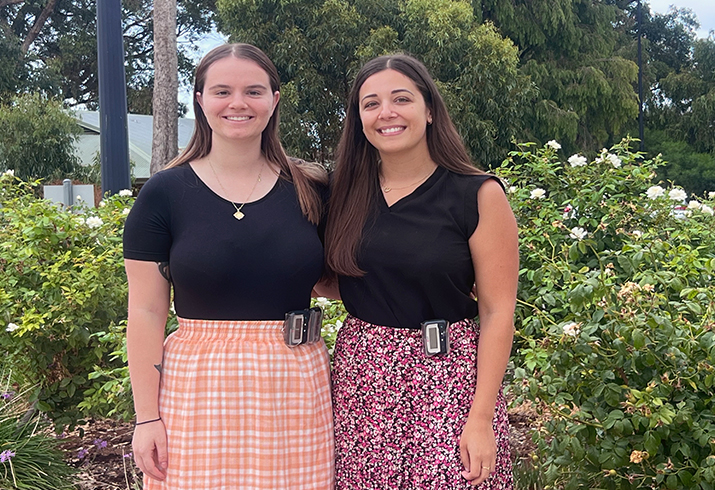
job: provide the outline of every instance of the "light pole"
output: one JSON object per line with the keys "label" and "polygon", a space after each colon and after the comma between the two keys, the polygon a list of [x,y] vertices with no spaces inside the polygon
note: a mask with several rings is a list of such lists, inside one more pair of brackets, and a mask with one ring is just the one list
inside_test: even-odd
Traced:
{"label": "light pole", "polygon": [[131,187],[130,178],[127,115],[126,80],[125,81],[123,38],[121,20],[121,0],[98,0],[97,4],[97,35],[100,120],[100,151],[102,194],[114,194]]}

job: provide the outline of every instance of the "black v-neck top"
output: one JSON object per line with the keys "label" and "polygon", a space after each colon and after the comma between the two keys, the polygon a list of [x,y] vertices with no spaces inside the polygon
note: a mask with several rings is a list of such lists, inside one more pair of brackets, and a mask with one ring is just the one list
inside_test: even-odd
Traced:
{"label": "black v-neck top", "polygon": [[261,199],[245,204],[242,210],[246,217],[239,221],[234,218],[235,209],[231,203],[214,193],[195,173],[189,164],[161,171],[152,176],[142,188],[127,219],[124,231],[124,258],[158,262],[168,261],[174,290],[174,303],[177,314],[184,318],[218,320],[281,320],[287,311],[309,307],[312,288],[323,273],[323,248],[316,226],[308,221],[301,210],[293,184],[280,177],[272,189]]}
{"label": "black v-neck top", "polygon": [[388,206],[382,193],[378,193],[374,214],[366,223],[357,258],[358,266],[367,273],[362,277],[339,276],[339,285],[342,298],[348,313],[370,323],[386,326],[417,329],[424,320],[445,319],[451,322],[477,317],[477,303],[470,296],[475,276],[468,241],[478,225],[477,193],[482,183],[495,176],[487,175],[462,175],[438,167],[432,175],[411,194]]}

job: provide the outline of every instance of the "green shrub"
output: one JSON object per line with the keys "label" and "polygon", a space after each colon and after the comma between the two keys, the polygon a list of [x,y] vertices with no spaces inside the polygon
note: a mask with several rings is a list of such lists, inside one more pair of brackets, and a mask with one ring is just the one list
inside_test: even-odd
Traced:
{"label": "green shrub", "polygon": [[[90,210],[79,205],[80,212],[67,211],[48,201],[37,199],[34,194],[37,183],[26,183],[5,172],[0,180],[0,322],[0,348],[11,364],[29,383],[37,386],[31,398],[38,408],[49,415],[61,430],[62,426],[74,424],[82,415],[78,407],[84,392],[94,384],[87,376],[97,366],[104,369],[121,367],[123,360],[111,354],[121,348],[119,333],[126,318],[127,288],[122,256],[122,226],[132,198],[116,196],[104,200],[104,206]],[[101,332],[113,334],[114,345],[102,341]]]}
{"label": "green shrub", "polygon": [[0,397],[0,488],[8,489],[39,490],[62,490],[75,488],[70,479],[76,471],[65,463],[63,454],[58,448],[57,439],[50,434],[47,421],[38,415],[27,418],[25,411],[27,407],[22,395],[10,390],[9,374],[1,380],[3,387]]}
{"label": "green shrub", "polygon": [[519,398],[531,400],[544,416],[544,428],[534,435],[544,481],[555,488],[576,489],[699,488],[705,490],[715,488],[715,333],[715,288],[711,282],[715,271],[715,193],[692,199],[686,209],[683,189],[653,185],[660,159],[648,160],[629,150],[629,141],[623,141],[590,162],[576,154],[562,164],[554,141],[539,150],[531,144],[512,154],[498,171],[510,183],[510,200],[520,225],[521,265],[517,312],[515,388]]}
{"label": "green shrub", "polygon": [[40,94],[25,94],[15,97],[6,104],[0,104],[0,171],[14,170],[16,176],[25,179],[60,179],[70,176],[79,164],[75,151],[74,142],[81,131],[74,118],[63,109],[60,101],[50,99]]}

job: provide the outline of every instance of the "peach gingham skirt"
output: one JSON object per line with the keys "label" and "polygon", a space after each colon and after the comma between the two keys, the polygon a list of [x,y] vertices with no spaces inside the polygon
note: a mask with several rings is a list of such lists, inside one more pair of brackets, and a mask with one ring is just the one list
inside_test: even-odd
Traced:
{"label": "peach gingham skirt", "polygon": [[166,481],[160,482],[144,476],[144,490],[251,490],[255,489],[328,490],[334,487],[334,448],[328,353],[323,342],[291,348],[285,345],[282,335],[282,321],[217,321],[179,319],[180,328],[166,339],[159,399],[159,411],[167,430],[169,457]]}

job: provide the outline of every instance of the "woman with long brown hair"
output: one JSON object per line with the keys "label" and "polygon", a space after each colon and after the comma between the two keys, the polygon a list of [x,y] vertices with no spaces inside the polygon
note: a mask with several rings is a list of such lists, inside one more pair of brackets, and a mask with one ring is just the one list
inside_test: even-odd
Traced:
{"label": "woman with long brown hair", "polygon": [[[333,431],[327,351],[322,341],[287,346],[283,336],[283,320],[287,312],[309,308],[312,287],[322,274],[323,250],[317,227],[322,214],[322,195],[327,179],[321,167],[287,158],[278,138],[279,77],[273,64],[259,48],[245,44],[229,44],[213,49],[198,64],[194,89],[195,131],[184,153],[145,183],[127,220],[124,236],[124,256],[129,283],[128,356],[137,419],[133,442],[134,457],[145,476],[145,490],[254,489],[331,489],[333,484]],[[164,332],[172,290],[180,327],[165,340]]]}
{"label": "woman with long brown hair", "polygon": [[[473,166],[435,84],[423,64],[406,54],[374,58],[359,71],[350,93],[343,132],[333,176],[326,233],[327,266],[338,276],[339,292],[350,315],[339,330],[333,361],[333,385],[336,449],[336,481],[338,489],[455,489],[476,486],[481,489],[511,489],[512,485],[506,408],[501,385],[510,353],[518,272],[517,226],[499,180]],[[474,285],[478,303],[470,296]]]}

